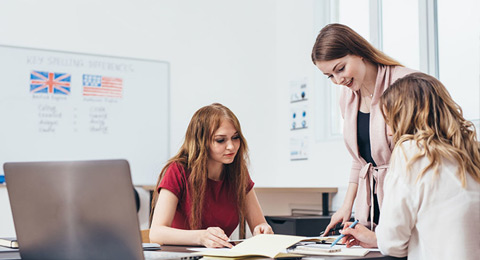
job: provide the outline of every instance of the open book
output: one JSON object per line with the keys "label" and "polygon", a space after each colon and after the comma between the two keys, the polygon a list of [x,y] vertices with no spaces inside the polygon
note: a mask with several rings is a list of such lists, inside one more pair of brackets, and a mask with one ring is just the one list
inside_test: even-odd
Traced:
{"label": "open book", "polygon": [[[330,243],[334,241],[337,237],[308,237],[284,235],[261,234],[247,239],[238,245],[229,250],[207,250],[196,253],[201,255],[210,257],[235,258],[258,256],[271,258],[294,257],[300,257],[304,255],[352,255],[350,249],[342,248],[337,248],[329,249],[328,247],[318,248],[318,250],[310,248],[306,249],[302,246],[298,251],[295,246],[300,242],[309,242]],[[368,249],[359,249],[354,255],[364,256],[368,253]],[[296,248],[287,252],[287,248],[292,248]]]}

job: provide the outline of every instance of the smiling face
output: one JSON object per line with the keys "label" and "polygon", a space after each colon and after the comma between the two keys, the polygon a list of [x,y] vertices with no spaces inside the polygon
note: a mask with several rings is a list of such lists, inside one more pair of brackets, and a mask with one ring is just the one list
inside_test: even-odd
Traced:
{"label": "smiling face", "polygon": [[327,77],[331,79],[334,84],[339,85],[343,85],[347,87],[353,91],[357,91],[366,83],[367,71],[367,64],[364,59],[358,56],[352,55],[347,55],[341,58],[328,61],[317,61],[315,64]]}
{"label": "smiling face", "polygon": [[240,146],[240,136],[239,134],[233,125],[229,120],[223,120],[219,128],[214,132],[213,136],[213,140],[210,146],[209,151],[209,164],[216,164],[218,165],[229,164],[233,162]]}

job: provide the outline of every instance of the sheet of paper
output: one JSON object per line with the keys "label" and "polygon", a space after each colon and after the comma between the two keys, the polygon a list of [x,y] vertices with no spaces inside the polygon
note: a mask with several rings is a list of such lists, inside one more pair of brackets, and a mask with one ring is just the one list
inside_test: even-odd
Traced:
{"label": "sheet of paper", "polygon": [[193,248],[187,248],[187,250],[192,251],[200,252],[209,251],[228,251],[232,249],[228,248],[209,248],[199,247],[195,247]]}
{"label": "sheet of paper", "polygon": [[13,249],[8,247],[0,246],[0,252],[12,252],[19,251],[18,247],[17,249]]}

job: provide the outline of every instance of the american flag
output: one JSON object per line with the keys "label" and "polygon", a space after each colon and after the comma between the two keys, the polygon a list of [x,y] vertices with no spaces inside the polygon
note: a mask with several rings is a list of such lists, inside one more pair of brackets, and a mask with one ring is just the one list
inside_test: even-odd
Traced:
{"label": "american flag", "polygon": [[123,79],[119,78],[106,77],[98,75],[93,75],[83,74],[83,95],[86,96],[112,97],[117,98],[121,98],[123,89]]}
{"label": "american flag", "polygon": [[66,73],[45,72],[39,71],[31,71],[30,76],[30,93],[49,93],[65,95],[70,95],[70,89],[71,75]]}

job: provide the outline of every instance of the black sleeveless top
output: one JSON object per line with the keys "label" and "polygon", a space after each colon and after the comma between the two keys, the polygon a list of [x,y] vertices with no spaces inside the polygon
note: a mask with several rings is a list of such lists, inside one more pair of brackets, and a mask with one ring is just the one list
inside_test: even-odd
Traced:
{"label": "black sleeveless top", "polygon": [[[368,163],[372,163],[373,166],[377,166],[373,159],[371,155],[371,150],[369,130],[370,113],[364,113],[358,110],[357,123],[357,140],[359,152],[360,156]],[[374,218],[373,222],[377,224],[379,219],[380,213],[377,196],[375,191],[373,195],[374,199]],[[375,186],[375,179],[374,181],[374,188]],[[370,215],[368,219],[370,222]]]}

